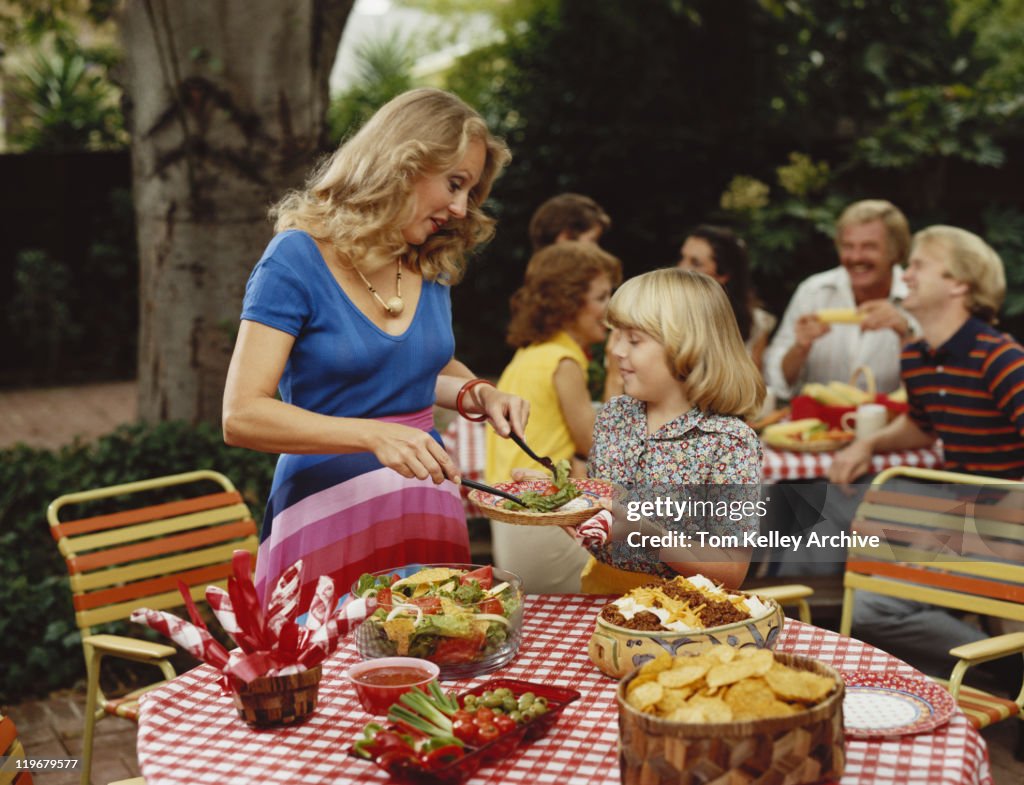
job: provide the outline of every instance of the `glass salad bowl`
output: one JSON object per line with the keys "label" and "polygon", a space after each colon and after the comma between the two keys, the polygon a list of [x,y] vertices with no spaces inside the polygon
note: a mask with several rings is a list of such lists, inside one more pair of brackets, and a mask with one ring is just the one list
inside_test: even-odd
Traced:
{"label": "glass salad bowl", "polygon": [[365,574],[351,587],[354,596],[374,599],[377,608],[355,630],[356,649],[363,659],[400,656],[416,657],[434,662],[440,667],[440,679],[465,679],[493,671],[509,663],[515,656],[520,645],[523,614],[522,580],[516,574],[488,565],[458,564],[416,564]]}

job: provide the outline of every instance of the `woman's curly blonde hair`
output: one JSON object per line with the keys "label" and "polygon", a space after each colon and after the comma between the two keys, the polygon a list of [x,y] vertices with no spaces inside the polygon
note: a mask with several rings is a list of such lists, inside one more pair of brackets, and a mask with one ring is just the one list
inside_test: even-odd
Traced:
{"label": "woman's curly blonde hair", "polygon": [[548,246],[534,254],[529,263],[525,283],[510,298],[511,315],[507,336],[508,345],[519,348],[549,339],[572,322],[583,308],[591,283],[602,274],[607,275],[614,289],[622,280],[622,268],[620,260],[591,243],[577,241],[565,241]]}
{"label": "woman's curly blonde hair", "polygon": [[[493,236],[495,221],[481,210],[494,181],[511,157],[505,142],[491,134],[480,115],[453,94],[433,88],[420,88],[403,93],[380,108],[363,127],[313,172],[304,189],[291,191],[269,211],[277,232],[297,228],[330,245],[350,264],[365,259],[372,267],[406,255],[409,266],[429,280],[441,279],[454,284],[463,276],[465,253]],[[466,217],[451,220],[419,246],[411,249],[401,233],[414,214],[413,186],[421,176],[437,173],[458,165],[475,139],[484,142],[486,149],[485,164],[479,181],[469,192]]]}

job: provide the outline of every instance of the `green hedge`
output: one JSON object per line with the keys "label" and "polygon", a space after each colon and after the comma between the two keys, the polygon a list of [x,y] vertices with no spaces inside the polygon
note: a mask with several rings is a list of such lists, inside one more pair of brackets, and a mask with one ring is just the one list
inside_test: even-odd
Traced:
{"label": "green hedge", "polygon": [[[202,468],[216,469],[229,477],[244,495],[257,521],[261,520],[265,500],[270,487],[276,456],[225,446],[219,429],[209,426],[192,427],[182,423],[164,423],[156,426],[126,425],[90,444],[76,444],[53,452],[21,446],[0,451],[0,664],[0,705],[72,685],[85,674],[79,633],[74,621],[66,570],[46,522],[46,507],[51,500],[64,493]],[[122,631],[130,626],[134,635],[139,633],[138,625],[120,624]]]}

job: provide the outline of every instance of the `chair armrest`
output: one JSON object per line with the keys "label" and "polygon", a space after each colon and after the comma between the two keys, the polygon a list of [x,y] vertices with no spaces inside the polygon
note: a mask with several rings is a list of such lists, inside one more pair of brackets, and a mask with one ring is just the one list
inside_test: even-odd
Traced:
{"label": "chair armrest", "polygon": [[787,584],[783,585],[768,586],[752,589],[751,592],[759,597],[774,599],[781,604],[792,603],[796,601],[813,595],[814,591],[811,587],[801,584]]}
{"label": "chair armrest", "polygon": [[117,635],[100,634],[83,637],[83,643],[91,646],[102,653],[144,662],[165,659],[174,655],[178,650],[168,645]]}
{"label": "chair armrest", "polygon": [[814,589],[806,585],[800,584],[785,584],[758,588],[751,591],[756,595],[764,599],[774,599],[780,606],[797,605],[799,619],[805,623],[811,623],[811,610],[806,598],[814,594]]}
{"label": "chair armrest", "polygon": [[1005,634],[959,646],[950,650],[949,654],[972,665],[1017,653],[1024,653],[1024,631]]}

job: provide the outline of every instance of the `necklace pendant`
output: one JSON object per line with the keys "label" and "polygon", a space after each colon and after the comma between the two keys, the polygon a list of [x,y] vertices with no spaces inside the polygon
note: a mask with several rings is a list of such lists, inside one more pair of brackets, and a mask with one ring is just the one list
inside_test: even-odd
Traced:
{"label": "necklace pendant", "polygon": [[385,304],[385,308],[391,317],[397,317],[401,315],[405,308],[404,300],[400,297],[396,296],[388,299]]}

